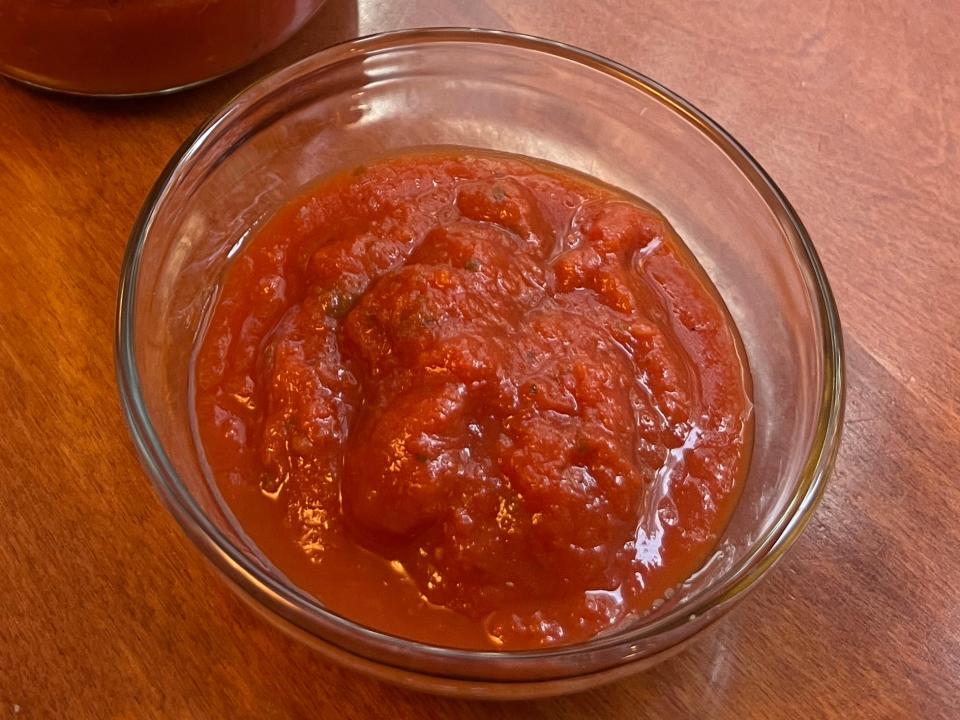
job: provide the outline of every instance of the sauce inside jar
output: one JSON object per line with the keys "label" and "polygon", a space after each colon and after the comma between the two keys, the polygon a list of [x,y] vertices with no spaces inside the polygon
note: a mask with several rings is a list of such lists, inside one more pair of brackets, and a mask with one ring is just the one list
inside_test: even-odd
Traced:
{"label": "sauce inside jar", "polygon": [[0,72],[51,89],[94,94],[137,94],[175,89],[216,77],[248,63],[280,44],[311,17],[325,0],[0,0]]}
{"label": "sauce inside jar", "polygon": [[256,232],[227,270],[194,362],[196,421],[207,464],[240,525],[281,572],[336,613],[378,630],[433,644],[470,648],[523,649],[581,641],[648,613],[703,564],[715,547],[736,502],[747,469],[751,436],[749,377],[736,329],[711,283],[660,213],[634,197],[561,167],[514,156],[448,148],[394,156],[323,179],[285,206]]}

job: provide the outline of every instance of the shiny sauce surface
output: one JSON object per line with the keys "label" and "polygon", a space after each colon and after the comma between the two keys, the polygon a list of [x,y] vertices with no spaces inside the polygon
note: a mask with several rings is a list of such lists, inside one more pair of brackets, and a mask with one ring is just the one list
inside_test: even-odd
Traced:
{"label": "shiny sauce surface", "polygon": [[229,265],[194,361],[196,427],[209,469],[238,522],[274,565],[337,614],[382,631],[438,645],[492,649],[532,648],[581,641],[649,612],[708,559],[734,508],[750,457],[749,376],[733,323],[709,281],[660,213],[636,198],[563,168],[513,156],[450,148],[389,157],[318,181],[269,219]]}

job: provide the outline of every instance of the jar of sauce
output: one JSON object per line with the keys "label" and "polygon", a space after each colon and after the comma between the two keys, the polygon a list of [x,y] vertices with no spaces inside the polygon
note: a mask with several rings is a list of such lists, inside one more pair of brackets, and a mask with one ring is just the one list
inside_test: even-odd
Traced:
{"label": "jar of sauce", "polygon": [[0,0],[0,73],[53,90],[92,95],[126,95],[156,93],[181,89],[219,76],[247,64],[281,44],[308,21],[325,0]]}

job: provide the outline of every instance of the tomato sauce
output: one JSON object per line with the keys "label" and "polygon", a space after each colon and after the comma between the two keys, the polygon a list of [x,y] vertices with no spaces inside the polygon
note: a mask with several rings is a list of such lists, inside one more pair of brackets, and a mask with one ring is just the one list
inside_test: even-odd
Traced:
{"label": "tomato sauce", "polygon": [[153,92],[180,87],[221,75],[246,64],[280,44],[320,7],[324,0],[0,0],[0,72],[49,88],[85,93],[118,94]]}
{"label": "tomato sauce", "polygon": [[463,149],[398,155],[324,179],[284,207],[257,232],[228,268],[195,359],[195,414],[206,462],[240,525],[276,567],[333,611],[368,626],[415,640],[457,647],[519,649],[581,641],[649,612],[707,560],[732,512],[747,468],[751,435],[749,377],[735,328],[709,281],[660,213],[636,198],[560,167],[517,157]]}

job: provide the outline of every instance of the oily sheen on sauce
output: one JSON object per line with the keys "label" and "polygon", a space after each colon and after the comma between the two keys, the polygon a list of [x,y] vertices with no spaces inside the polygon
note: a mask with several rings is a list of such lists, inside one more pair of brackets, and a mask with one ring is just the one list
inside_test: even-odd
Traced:
{"label": "oily sheen on sauce", "polygon": [[395,155],[320,180],[268,220],[230,265],[194,360],[196,424],[208,467],[240,525],[281,572],[336,613],[375,629],[429,643],[470,648],[520,649],[578,642],[644,614],[707,560],[733,510],[746,472],[751,438],[749,377],[735,328],[712,285],[662,216],[642,201],[572,171],[532,160],[465,149],[445,149]]}

